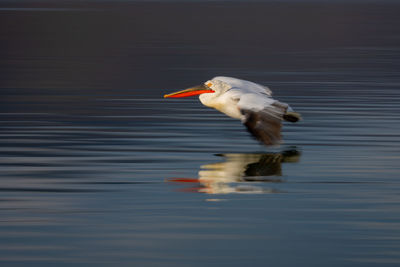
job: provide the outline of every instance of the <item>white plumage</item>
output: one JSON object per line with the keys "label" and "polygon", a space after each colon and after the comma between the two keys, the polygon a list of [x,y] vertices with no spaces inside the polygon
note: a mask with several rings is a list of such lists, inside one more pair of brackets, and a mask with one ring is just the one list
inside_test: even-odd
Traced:
{"label": "white plumage", "polygon": [[300,119],[300,115],[292,110],[288,104],[280,102],[272,98],[272,92],[268,87],[260,85],[256,83],[235,78],[219,76],[208,81],[201,85],[163,96],[166,97],[183,97],[195,95],[200,95],[199,98],[202,104],[216,109],[232,118],[240,119],[254,137],[266,145],[272,145],[279,144],[281,140],[281,120],[295,122]]}

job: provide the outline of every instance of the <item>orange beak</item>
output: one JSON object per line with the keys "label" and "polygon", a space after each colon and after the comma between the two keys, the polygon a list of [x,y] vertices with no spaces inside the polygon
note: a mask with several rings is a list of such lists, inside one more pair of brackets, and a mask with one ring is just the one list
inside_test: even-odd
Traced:
{"label": "orange beak", "polygon": [[214,91],[207,86],[205,85],[201,85],[197,86],[180,91],[164,95],[164,98],[175,98],[186,97],[203,94],[204,93],[212,93],[216,92]]}

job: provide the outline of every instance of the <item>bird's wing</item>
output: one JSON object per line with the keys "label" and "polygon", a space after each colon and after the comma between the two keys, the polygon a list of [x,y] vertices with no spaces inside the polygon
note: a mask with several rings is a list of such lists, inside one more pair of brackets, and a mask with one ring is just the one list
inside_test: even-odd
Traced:
{"label": "bird's wing", "polygon": [[266,86],[261,85],[253,82],[248,81],[230,77],[221,76],[217,76],[212,79],[213,80],[218,80],[223,82],[229,85],[233,88],[238,88],[244,91],[246,91],[250,93],[257,93],[265,95],[270,96],[272,95],[272,91]]}
{"label": "bird's wing", "polygon": [[281,143],[281,131],[283,115],[286,113],[288,106],[285,104],[268,97],[258,94],[243,94],[240,99],[237,105],[243,115],[242,123],[246,126],[248,131],[257,139],[266,145],[275,145]]}

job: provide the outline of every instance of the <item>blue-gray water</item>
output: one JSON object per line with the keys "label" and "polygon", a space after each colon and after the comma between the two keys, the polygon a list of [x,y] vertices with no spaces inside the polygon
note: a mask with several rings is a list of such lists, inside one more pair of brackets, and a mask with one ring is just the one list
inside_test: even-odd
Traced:
{"label": "blue-gray water", "polygon": [[[400,6],[396,4],[236,3],[102,3],[28,4],[2,4],[0,11],[0,257],[1,266],[205,266],[398,266],[400,262],[400,163]],[[285,143],[281,147],[265,148],[252,139],[240,122],[202,106],[197,99],[162,99],[163,94],[199,83],[217,75],[233,76],[269,85],[277,99],[289,103],[305,118],[297,124],[285,124],[283,132]]]}

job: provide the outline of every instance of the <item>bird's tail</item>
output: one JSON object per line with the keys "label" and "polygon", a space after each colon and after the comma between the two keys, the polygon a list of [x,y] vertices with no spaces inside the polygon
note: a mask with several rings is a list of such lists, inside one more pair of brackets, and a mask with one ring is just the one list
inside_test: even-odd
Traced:
{"label": "bird's tail", "polygon": [[292,111],[288,111],[283,115],[283,119],[286,121],[293,122],[293,123],[298,121],[302,119],[300,114],[296,112]]}

